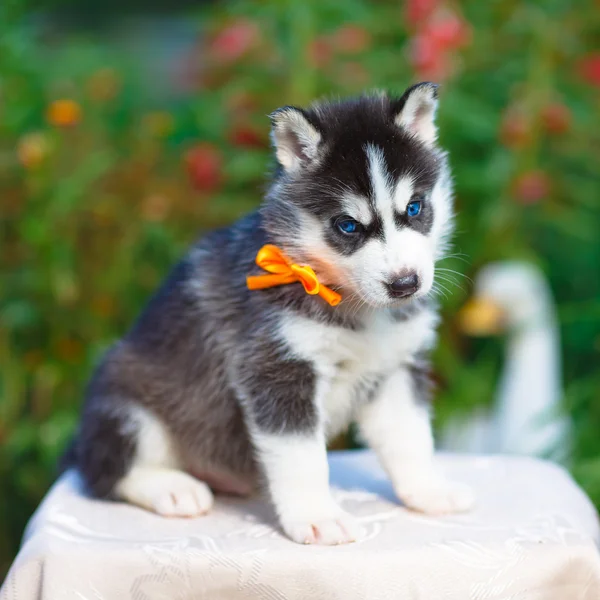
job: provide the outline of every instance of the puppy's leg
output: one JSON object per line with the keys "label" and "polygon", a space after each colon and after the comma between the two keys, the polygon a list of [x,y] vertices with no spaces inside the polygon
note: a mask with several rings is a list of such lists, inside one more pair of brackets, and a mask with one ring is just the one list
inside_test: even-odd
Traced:
{"label": "puppy's leg", "polygon": [[282,527],[286,534],[297,543],[333,545],[355,541],[359,536],[360,529],[351,516],[344,512],[331,497],[325,438],[321,430],[318,428],[310,432],[301,434],[273,434],[254,432],[253,441],[256,448],[267,479],[269,491]]}
{"label": "puppy's leg", "polygon": [[208,486],[179,469],[179,463],[169,434],[160,420],[147,410],[124,402],[116,405],[110,399],[94,398],[84,417],[78,443],[78,467],[89,489],[96,495],[121,499],[164,516],[179,517],[192,517],[206,513],[212,506],[213,496]]}
{"label": "puppy's leg", "polygon": [[464,511],[472,507],[474,500],[470,489],[465,485],[448,481],[435,471],[433,464],[434,445],[428,407],[418,396],[409,368],[403,368],[388,378],[377,396],[360,410],[358,420],[362,435],[378,455],[382,464],[388,473],[398,497],[410,508],[430,514],[439,514]]}
{"label": "puppy's leg", "polygon": [[297,543],[334,545],[356,540],[359,532],[352,518],[343,511],[333,499],[330,492],[324,421],[321,406],[330,386],[309,361],[301,360],[285,350],[285,346],[277,339],[273,340],[272,326],[265,324],[252,332],[251,343],[244,344],[236,362],[237,394],[244,411],[255,455],[264,476],[276,512],[284,532]]}

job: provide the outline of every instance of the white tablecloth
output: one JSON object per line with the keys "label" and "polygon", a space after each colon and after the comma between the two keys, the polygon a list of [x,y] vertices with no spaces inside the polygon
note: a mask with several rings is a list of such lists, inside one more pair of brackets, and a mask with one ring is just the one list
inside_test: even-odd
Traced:
{"label": "white tablecloth", "polygon": [[359,543],[335,547],[303,546],[288,541],[277,529],[270,509],[262,500],[219,499],[211,515],[191,520],[168,520],[128,505],[91,500],[81,493],[76,475],[68,472],[52,489],[29,524],[22,548],[0,592],[0,600],[111,600],[115,599],[188,600],[212,599],[323,600],[383,599],[404,600],[600,600],[599,528],[596,513],[585,495],[559,466],[527,458],[439,456],[439,467],[451,477],[470,483],[478,495],[478,507],[470,514],[431,518],[411,512],[396,504],[391,487],[372,454],[363,451],[330,454],[334,494],[345,509],[359,518],[367,537]]}

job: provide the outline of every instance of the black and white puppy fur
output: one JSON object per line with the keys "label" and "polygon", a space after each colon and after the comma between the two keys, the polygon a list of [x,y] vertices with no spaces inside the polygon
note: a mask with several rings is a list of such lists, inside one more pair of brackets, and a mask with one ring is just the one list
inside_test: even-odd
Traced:
{"label": "black and white puppy fur", "polygon": [[[305,110],[287,106],[272,114],[272,138],[279,167],[260,210],[196,243],[173,271],[128,334],[109,351],[90,382],[79,430],[70,455],[90,492],[99,497],[120,499],[169,517],[193,517],[208,512],[213,502],[213,490],[246,494],[265,484],[285,534],[298,543],[339,544],[359,539],[359,526],[333,500],[328,484],[327,441],[355,420],[366,442],[376,451],[400,499],[410,508],[432,514],[466,510],[473,504],[470,491],[462,485],[446,481],[431,465],[434,449],[427,398],[426,355],[434,343],[437,316],[431,301],[435,262],[443,256],[452,227],[451,179],[445,153],[436,145],[437,86],[424,82],[408,89],[401,98],[378,94],[345,101],[319,103]],[[317,296],[307,295],[299,282],[254,292],[246,288],[246,275],[263,273],[254,263],[257,252],[266,242],[279,246],[295,263],[312,265],[321,282],[338,291],[344,300],[334,308]]]}

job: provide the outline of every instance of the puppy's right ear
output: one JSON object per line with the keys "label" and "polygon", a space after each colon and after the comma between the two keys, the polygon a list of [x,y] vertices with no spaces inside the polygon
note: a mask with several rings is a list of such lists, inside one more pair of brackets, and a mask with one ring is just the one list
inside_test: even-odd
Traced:
{"label": "puppy's right ear", "polygon": [[293,173],[314,163],[318,158],[321,141],[321,134],[308,120],[305,114],[301,109],[293,107],[284,107],[273,112],[270,116],[272,127],[271,135],[277,159],[286,172]]}

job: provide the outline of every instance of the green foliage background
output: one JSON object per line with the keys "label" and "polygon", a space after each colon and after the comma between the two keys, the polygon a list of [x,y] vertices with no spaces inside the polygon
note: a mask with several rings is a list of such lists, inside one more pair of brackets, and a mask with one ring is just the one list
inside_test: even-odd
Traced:
{"label": "green foliage background", "polygon": [[[448,266],[472,276],[487,261],[513,257],[530,260],[543,268],[555,293],[561,327],[565,388],[564,406],[574,421],[573,473],[600,505],[600,176],[600,117],[598,59],[600,12],[593,0],[534,2],[414,2],[351,0],[230,2],[188,17],[206,36],[190,59],[185,96],[159,102],[141,83],[131,58],[99,37],[43,34],[25,18],[27,6],[9,0],[0,9],[0,574],[10,565],[27,519],[52,481],[57,458],[75,427],[83,386],[101,352],[125,330],[169,268],[199,232],[232,221],[259,203],[269,162],[266,115],[279,105],[306,103],[322,95],[343,95],[374,87],[402,91],[425,67],[408,50],[421,30],[409,10],[420,4],[436,4],[458,16],[470,33],[461,44],[440,50],[454,62],[438,70],[444,82],[439,120],[443,144],[449,149],[455,172],[458,212],[457,259],[448,259]],[[439,419],[491,400],[501,362],[500,340],[470,340],[460,332],[455,314],[468,295],[468,279],[444,299],[445,316],[436,361]],[[54,100],[67,98],[78,104],[82,117],[70,126],[54,125],[47,109]],[[219,34],[240,25],[249,42],[234,56]]]}

